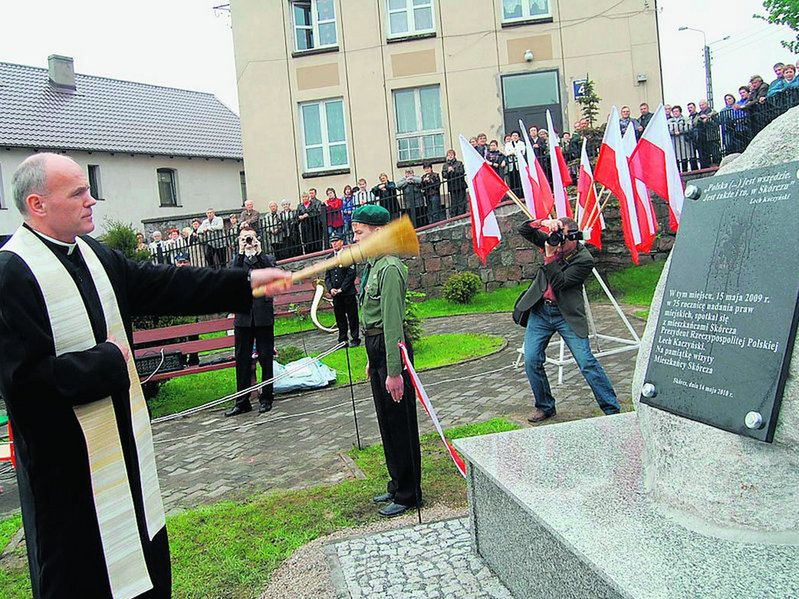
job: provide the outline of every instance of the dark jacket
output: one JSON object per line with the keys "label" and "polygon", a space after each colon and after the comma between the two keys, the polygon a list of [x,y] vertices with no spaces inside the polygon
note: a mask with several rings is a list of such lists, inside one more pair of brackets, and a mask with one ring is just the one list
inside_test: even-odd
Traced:
{"label": "dark jacket", "polygon": [[429,199],[440,196],[440,192],[441,180],[438,174],[431,172],[430,174],[426,173],[421,177],[422,189],[423,193],[427,199]]}
{"label": "dark jacket", "polygon": [[[448,181],[448,189],[450,192],[455,191],[461,191],[466,188],[465,179],[465,172],[463,163],[456,159],[454,160],[445,162],[442,169],[441,177]],[[450,172],[447,168],[451,166],[454,169]]]}
{"label": "dark jacket", "polygon": [[[252,298],[252,305],[249,311],[236,313],[234,324],[235,327],[258,327],[273,326],[274,322],[274,314],[273,301],[271,297]],[[248,257],[243,254],[237,253],[232,262],[231,266],[235,268],[244,268],[248,271],[256,269],[276,266],[276,262],[273,256],[261,252],[252,257]]]}
{"label": "dark jacket", "polygon": [[[356,281],[356,267],[352,265],[348,267],[337,267],[327,270],[325,276],[325,284],[328,290],[335,289],[341,289],[341,296],[354,296],[356,293],[355,279]],[[328,256],[329,259],[336,255],[333,253]]]}
{"label": "dark jacket", "polygon": [[[582,289],[584,283],[591,274],[594,267],[594,259],[584,245],[578,243],[577,249],[562,260],[541,266],[528,290],[518,299],[514,312],[514,320],[521,319],[525,326],[529,312],[543,297],[548,285],[551,284],[561,313],[576,335],[585,338],[589,335]],[[529,226],[530,220],[519,226],[518,233],[535,245],[542,248],[546,238],[544,234]]]}
{"label": "dark jacket", "polygon": [[638,119],[641,126],[645,129],[648,125],[655,113],[649,112],[645,114],[641,114]]}
{"label": "dark jacket", "polygon": [[747,101],[742,107],[743,110],[751,110],[760,105],[760,97],[766,98],[768,94],[769,86],[766,82],[760,84],[757,90],[750,91]]}

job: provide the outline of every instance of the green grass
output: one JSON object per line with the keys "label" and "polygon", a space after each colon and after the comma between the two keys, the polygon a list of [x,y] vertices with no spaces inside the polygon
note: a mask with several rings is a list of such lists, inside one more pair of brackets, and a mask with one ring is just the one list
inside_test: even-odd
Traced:
{"label": "green grass", "polygon": [[[234,369],[224,369],[174,378],[163,384],[158,393],[149,403],[153,418],[178,412],[236,392]],[[472,334],[445,334],[426,337],[415,345],[415,364],[419,371],[488,354],[501,346],[503,338],[495,336]],[[337,383],[344,384],[349,382],[346,361],[346,352],[339,350],[321,361],[337,371]],[[354,382],[364,380],[366,359],[364,346],[350,349],[350,356]]]}
{"label": "green grass", "polygon": [[1,554],[10,541],[13,536],[22,524],[21,517],[19,514],[10,518],[0,521],[0,552]]}
{"label": "green grass", "polygon": [[[608,273],[606,280],[617,301],[622,301],[627,304],[641,306],[650,306],[656,286],[665,264],[664,260],[644,264],[640,266],[632,266],[621,270]],[[597,280],[593,276],[585,287],[590,299],[601,303],[608,301]]]}
{"label": "green grass", "polygon": [[[386,473],[381,445],[375,445],[360,451],[352,450],[350,454],[367,477],[363,480],[348,480],[336,485],[297,491],[284,491],[258,495],[241,502],[227,501],[190,510],[167,518],[170,541],[173,576],[173,596],[179,599],[207,598],[250,598],[259,596],[276,567],[301,546],[319,537],[341,529],[363,525],[379,519],[370,498],[385,489]],[[422,486],[426,505],[445,505],[456,508],[466,507],[466,485],[436,434],[422,435]],[[19,568],[0,567],[0,596],[12,598],[30,597],[30,585],[25,561]],[[519,426],[502,419],[494,419],[487,422],[449,429],[445,434],[451,439],[514,430]]]}

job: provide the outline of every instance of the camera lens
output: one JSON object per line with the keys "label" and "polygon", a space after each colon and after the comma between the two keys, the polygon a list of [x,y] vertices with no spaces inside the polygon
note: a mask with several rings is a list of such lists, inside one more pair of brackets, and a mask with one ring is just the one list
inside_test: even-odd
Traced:
{"label": "camera lens", "polygon": [[554,246],[562,244],[564,240],[563,234],[559,231],[553,231],[549,236],[547,242],[549,245]]}
{"label": "camera lens", "polygon": [[252,244],[253,240],[253,238],[252,236],[249,236],[245,237],[245,243],[250,244]]}

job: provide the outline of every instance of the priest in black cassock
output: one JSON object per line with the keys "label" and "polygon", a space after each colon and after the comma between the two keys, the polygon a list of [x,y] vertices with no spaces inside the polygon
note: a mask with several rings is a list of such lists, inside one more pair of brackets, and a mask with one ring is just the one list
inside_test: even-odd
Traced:
{"label": "priest in black cassock", "polygon": [[66,156],[42,153],[26,159],[12,176],[13,199],[25,222],[0,252],[0,393],[5,399],[15,442],[19,488],[33,593],[35,598],[168,598],[171,594],[171,571],[166,527],[157,474],[149,418],[132,355],[130,317],[137,315],[193,314],[246,311],[252,303],[251,287],[285,284],[288,273],[274,269],[257,270],[181,268],[133,262],[87,236],[93,229],[92,206],[96,203],[83,170]]}

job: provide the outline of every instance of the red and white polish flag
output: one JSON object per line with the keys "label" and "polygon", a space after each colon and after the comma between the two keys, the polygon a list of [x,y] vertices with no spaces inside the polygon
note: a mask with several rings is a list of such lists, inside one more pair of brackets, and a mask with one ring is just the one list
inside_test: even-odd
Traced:
{"label": "red and white polish flag", "polygon": [[474,250],[485,266],[487,255],[500,243],[501,234],[494,210],[510,190],[504,180],[493,170],[470,144],[464,136],[460,134],[459,138],[466,174],[466,181],[469,192],[470,208]]}
{"label": "red and white polish flag", "polygon": [[618,109],[613,105],[608,121],[594,174],[595,180],[602,184],[614,194],[619,201],[624,241],[631,255],[632,260],[635,264],[639,264],[639,259],[637,246],[641,243],[642,239],[638,221],[634,194],[627,157],[623,146],[620,130]]}
{"label": "red and white polish flag", "polygon": [[630,159],[630,165],[636,178],[640,180],[649,188],[669,203],[670,219],[670,228],[676,233],[680,221],[684,200],[684,188],[678,167],[674,147],[669,132],[664,106],[660,105],[654,114],[637,145]]}
{"label": "red and white polish flag", "polygon": [[595,217],[599,207],[595,208],[598,200],[594,184],[594,177],[591,165],[587,154],[586,145],[587,140],[583,137],[580,166],[577,187],[579,202],[577,208],[577,220],[583,228],[590,223],[582,222],[590,217],[594,222],[591,228],[590,235],[586,241],[601,250],[601,231],[606,228],[604,217],[600,212],[598,218]]}
{"label": "red and white polish flag", "polygon": [[[631,167],[630,172],[637,213],[638,225],[641,232],[641,243],[637,245],[638,250],[645,253],[649,252],[657,233],[657,223],[654,209],[649,192],[645,184],[636,178]],[[629,159],[635,150],[636,144],[635,132],[632,126],[628,126],[622,138],[624,148],[629,164]]]}
{"label": "red and white polish flag", "polygon": [[559,138],[554,129],[550,112],[551,111],[547,110],[548,141],[552,175],[552,189],[557,218],[567,217],[571,218],[573,216],[566,190],[566,186],[572,183],[571,178],[568,172],[568,168],[559,143]]}
{"label": "red and white polish flag", "polygon": [[398,344],[401,351],[403,362],[409,374],[418,399],[431,419],[435,428],[448,451],[458,470],[462,476],[466,477],[466,469],[464,461],[454,448],[448,441],[445,436],[436,412],[411,362],[404,342],[400,341]]}
{"label": "red and white polish flag", "polygon": [[521,181],[527,207],[536,220],[549,218],[555,202],[551,188],[543,170],[534,153],[525,124],[519,119],[519,125],[522,131],[527,150],[526,160],[519,150],[516,157],[521,156],[520,165]]}

